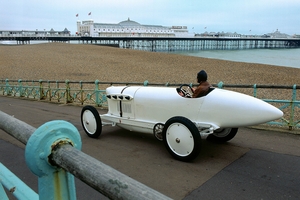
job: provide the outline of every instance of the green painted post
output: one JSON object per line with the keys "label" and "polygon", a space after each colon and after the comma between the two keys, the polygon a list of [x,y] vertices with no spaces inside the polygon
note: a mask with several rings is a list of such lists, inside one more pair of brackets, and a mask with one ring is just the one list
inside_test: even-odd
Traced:
{"label": "green painted post", "polygon": [[5,91],[6,95],[10,95],[11,94],[9,82],[9,79],[6,79],[5,82]]}
{"label": "green painted post", "polygon": [[57,92],[56,93],[58,101],[59,103],[60,101],[60,96],[59,83],[60,82],[56,81],[56,90]]}
{"label": "green painted post", "polygon": [[1,80],[0,89],[2,91],[2,95],[4,95],[4,85],[2,84],[3,82],[3,80]]}
{"label": "green painted post", "polygon": [[9,198],[8,198],[2,185],[1,183],[0,185],[0,199],[3,200],[9,200]]}
{"label": "green painted post", "polygon": [[84,102],[83,91],[83,85],[82,81],[79,82],[80,86],[80,100],[82,106]]}
{"label": "green painted post", "polygon": [[218,88],[222,89],[223,87],[223,82],[221,81],[217,84]]}
{"label": "green painted post", "polygon": [[65,101],[66,104],[71,102],[70,86],[69,83],[71,81],[68,80],[65,81],[66,86]]}
{"label": "green painted post", "polygon": [[48,87],[46,95],[46,99],[47,97],[48,95],[49,97],[49,101],[53,100],[52,99],[52,93],[49,79],[47,82],[48,83]]}
{"label": "green painted post", "polygon": [[292,130],[295,125],[294,122],[294,113],[295,109],[296,95],[296,84],[294,85],[293,86],[292,98],[291,105],[290,117],[289,124],[289,130]]}
{"label": "green painted post", "polygon": [[95,95],[95,102],[97,106],[100,106],[100,101],[101,103],[100,97],[99,84],[99,80],[96,80],[95,83],[95,91],[94,89]]}
{"label": "green painted post", "polygon": [[143,84],[144,86],[148,86],[149,84],[148,80],[145,80]]}
{"label": "green painted post", "polygon": [[18,82],[18,87],[19,95],[20,97],[24,97],[23,85],[22,84],[22,79],[19,79]]}
{"label": "green painted post", "polygon": [[40,78],[39,83],[39,100],[43,100],[44,98],[43,86],[43,82]]}
{"label": "green painted post", "polygon": [[3,184],[9,191],[11,193],[18,199],[27,200],[38,200],[38,194],[37,194],[29,187],[23,182],[14,174],[1,163],[0,164],[0,199],[3,200],[8,200],[8,198],[2,185]]}
{"label": "green painted post", "polygon": [[257,84],[254,84],[253,87],[254,88],[253,95],[255,97],[257,97]]}
{"label": "green painted post", "polygon": [[54,150],[62,146],[71,145],[80,151],[82,144],[79,132],[78,131],[75,126],[68,122],[60,120],[55,120],[44,124],[34,131],[34,132],[30,137],[27,143],[25,150],[25,157],[26,163],[29,168],[34,174],[38,176],[39,199],[48,200],[58,199],[65,200],[71,200],[76,199],[76,191],[75,187],[74,176],[65,170],[52,164],[51,160],[51,155]]}

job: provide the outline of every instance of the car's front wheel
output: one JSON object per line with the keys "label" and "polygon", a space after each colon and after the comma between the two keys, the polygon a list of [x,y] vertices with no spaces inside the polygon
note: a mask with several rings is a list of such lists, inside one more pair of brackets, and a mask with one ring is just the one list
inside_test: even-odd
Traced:
{"label": "car's front wheel", "polygon": [[201,137],[199,132],[195,124],[188,119],[187,118],[178,116],[179,117],[172,117],[165,123],[163,131],[163,141],[168,151],[175,159],[183,161],[190,161],[196,158],[199,154],[201,146]]}
{"label": "car's front wheel", "polygon": [[102,122],[99,114],[97,110],[92,106],[84,106],[81,112],[81,122],[84,130],[89,137],[94,138],[95,138],[99,137],[102,131]]}

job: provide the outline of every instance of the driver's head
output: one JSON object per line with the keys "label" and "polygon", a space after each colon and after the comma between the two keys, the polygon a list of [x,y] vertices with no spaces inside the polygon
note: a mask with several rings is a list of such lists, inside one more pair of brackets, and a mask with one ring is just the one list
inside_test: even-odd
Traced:
{"label": "driver's head", "polygon": [[198,83],[200,83],[202,81],[207,81],[207,73],[203,70],[202,69],[199,73],[198,71],[197,78]]}

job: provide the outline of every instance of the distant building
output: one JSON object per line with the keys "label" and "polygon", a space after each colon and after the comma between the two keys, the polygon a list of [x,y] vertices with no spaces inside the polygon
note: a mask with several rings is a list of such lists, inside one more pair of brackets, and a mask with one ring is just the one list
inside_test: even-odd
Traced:
{"label": "distant building", "polygon": [[188,31],[187,26],[174,26],[170,27],[158,25],[143,25],[131,20],[128,17],[128,20],[123,21],[117,24],[105,23],[96,23],[92,20],[81,21],[77,21],[77,35],[84,36],[91,36],[98,37],[96,36],[105,37],[128,37],[132,36],[141,37],[186,37],[189,35]]}
{"label": "distant building", "polygon": [[241,36],[242,35],[235,32],[234,33],[228,32],[227,33],[221,32],[207,32],[206,30],[206,32],[199,34],[195,34],[196,37],[212,37],[227,38],[240,38]]}
{"label": "distant building", "polygon": [[296,38],[300,38],[300,35],[295,34],[291,37]]}
{"label": "distant building", "polygon": [[290,36],[289,35],[284,33],[279,33],[281,32],[277,29],[275,32],[266,34],[267,35],[272,38],[290,38]]}
{"label": "distant building", "polygon": [[[207,31],[203,33],[197,34],[195,34],[195,37],[209,37],[226,38],[291,38],[291,36],[287,34],[284,33],[280,33],[277,28],[277,30],[275,32],[261,35],[254,35],[248,34],[250,35],[244,35],[234,32],[235,33],[230,32],[224,33],[226,32],[207,32]],[[294,37],[296,37],[295,35]]]}
{"label": "distant building", "polygon": [[70,35],[70,31],[66,28],[62,31],[54,31],[53,27],[51,30],[16,30],[0,30],[0,36],[35,36],[39,37],[48,36],[68,36]]}

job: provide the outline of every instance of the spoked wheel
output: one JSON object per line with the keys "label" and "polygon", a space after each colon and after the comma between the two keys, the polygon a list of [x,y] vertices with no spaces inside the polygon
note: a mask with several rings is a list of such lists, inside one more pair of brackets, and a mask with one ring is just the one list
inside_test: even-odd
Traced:
{"label": "spoked wheel", "polygon": [[214,133],[207,136],[207,140],[210,141],[219,143],[223,143],[228,141],[232,139],[237,134],[238,128],[222,128],[215,130]]}
{"label": "spoked wheel", "polygon": [[153,131],[153,133],[156,139],[160,140],[158,141],[163,141],[163,134],[162,134],[163,132],[164,124],[160,123],[158,123],[154,126]]}
{"label": "spoked wheel", "polygon": [[89,137],[95,138],[99,137],[102,131],[102,124],[100,116],[97,110],[92,106],[84,106],[81,112],[81,122],[84,130]]}
{"label": "spoked wheel", "polygon": [[201,137],[199,132],[196,126],[188,119],[184,117],[173,117],[168,120],[165,125],[163,131],[163,141],[166,147],[169,152],[175,159],[183,161],[190,161],[196,158],[199,154],[201,146]]}

